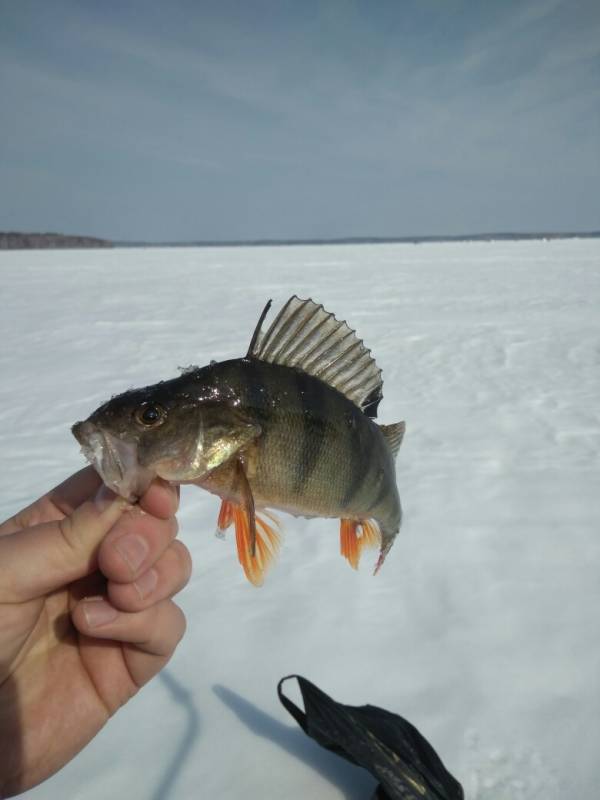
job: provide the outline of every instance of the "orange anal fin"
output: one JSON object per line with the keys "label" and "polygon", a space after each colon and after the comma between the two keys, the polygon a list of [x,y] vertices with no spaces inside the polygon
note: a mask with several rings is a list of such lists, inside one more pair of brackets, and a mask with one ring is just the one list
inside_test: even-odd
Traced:
{"label": "orange anal fin", "polygon": [[369,520],[359,521],[347,519],[341,519],[340,532],[340,550],[342,555],[346,558],[353,569],[358,569],[360,558],[363,550],[378,547],[381,541],[381,535],[377,523],[373,520]]}
{"label": "orange anal fin", "polygon": [[353,569],[357,569],[360,555],[358,547],[358,543],[357,530],[358,524],[355,520],[341,519],[340,528],[340,552],[348,561]]}
{"label": "orange anal fin", "polygon": [[235,527],[238,558],[246,576],[253,585],[262,586],[265,574],[277,556],[280,545],[280,536],[274,525],[267,521],[258,513],[255,517],[255,529],[256,533],[253,546],[252,535],[248,510],[239,505],[233,505],[233,518]]}

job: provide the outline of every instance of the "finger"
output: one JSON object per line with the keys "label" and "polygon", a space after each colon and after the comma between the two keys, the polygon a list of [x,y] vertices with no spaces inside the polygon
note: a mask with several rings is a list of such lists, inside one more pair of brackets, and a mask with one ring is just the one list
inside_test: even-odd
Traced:
{"label": "finger", "polygon": [[52,503],[62,514],[66,516],[70,514],[86,500],[93,496],[98,490],[102,484],[100,477],[93,467],[87,466],[68,478],[48,493],[48,498]]}
{"label": "finger", "polygon": [[189,580],[192,568],[190,552],[182,542],[174,540],[152,568],[143,573],[131,584],[108,582],[107,592],[110,603],[119,610],[131,612],[140,611],[162,600],[170,598],[182,590]]}
{"label": "finger", "polygon": [[129,506],[124,499],[112,497],[114,499],[99,498],[97,502],[91,501],[85,502],[70,515],[62,519],[37,525],[0,538],[0,602],[21,602],[44,595],[90,573],[96,568],[98,548],[102,540]]}
{"label": "finger", "polygon": [[101,571],[111,582],[130,583],[153,566],[166,550],[177,534],[178,528],[177,518],[159,519],[144,512],[136,506],[131,512],[120,519],[103,542],[98,553],[98,564]]}
{"label": "finger", "polygon": [[78,631],[85,635],[100,639],[111,639],[131,646],[124,648],[124,657],[133,680],[138,687],[144,684],[160,670],[168,660],[185,632],[185,616],[179,607],[171,600],[165,600],[137,613],[129,613],[116,610],[105,598],[86,598],[77,605],[72,613],[72,620]]}
{"label": "finger", "polygon": [[146,512],[158,518],[166,519],[174,515],[178,509],[179,503],[179,485],[175,486],[159,478],[156,478],[144,495],[140,498],[139,503],[140,507]]}
{"label": "finger", "polygon": [[0,536],[9,534],[41,523],[60,519],[64,516],[69,514],[86,500],[92,497],[101,485],[101,480],[93,468],[89,466],[72,475],[52,490],[5,522],[0,527]]}

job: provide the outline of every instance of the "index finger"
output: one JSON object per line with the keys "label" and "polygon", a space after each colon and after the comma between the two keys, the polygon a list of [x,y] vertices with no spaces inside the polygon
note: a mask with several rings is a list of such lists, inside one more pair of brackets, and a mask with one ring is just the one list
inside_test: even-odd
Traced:
{"label": "index finger", "polygon": [[98,474],[92,466],[87,466],[71,476],[49,492],[47,496],[51,503],[65,516],[70,514],[97,491],[102,482]]}
{"label": "index finger", "polygon": [[179,486],[171,484],[160,478],[156,478],[145,493],[139,500],[139,506],[147,513],[161,519],[167,519],[175,514],[179,505]]}
{"label": "index finger", "polygon": [[[55,507],[66,516],[71,513],[98,490],[102,482],[98,474],[92,466],[88,466],[73,475],[48,493],[48,498]],[[139,500],[139,504],[143,510],[157,517],[166,519],[174,515],[178,508],[179,502],[179,486],[175,486],[160,478],[155,478],[150,486]]]}
{"label": "index finger", "polygon": [[9,519],[0,526],[0,536],[8,535],[22,529],[46,522],[57,521],[70,514],[84,502],[95,494],[101,483],[101,479],[92,467],[88,466],[71,475],[70,477]]}
{"label": "index finger", "polygon": [[[57,521],[70,514],[84,502],[93,496],[102,484],[100,477],[92,466],[88,466],[75,473],[30,505],[0,525],[0,536],[8,535],[20,530],[45,522]],[[162,519],[167,519],[177,511],[179,503],[179,486],[174,486],[157,477],[138,503],[144,511]]]}

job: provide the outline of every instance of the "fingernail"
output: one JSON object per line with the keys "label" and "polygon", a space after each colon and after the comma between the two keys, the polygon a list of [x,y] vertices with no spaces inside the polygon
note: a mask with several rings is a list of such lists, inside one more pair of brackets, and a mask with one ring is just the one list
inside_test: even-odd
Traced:
{"label": "fingernail", "polygon": [[94,598],[85,598],[82,606],[87,625],[91,628],[99,627],[115,620],[118,615],[118,611],[102,599]]}
{"label": "fingernail", "polygon": [[140,597],[140,599],[144,599],[152,593],[156,587],[158,579],[158,575],[155,569],[150,569],[137,579],[134,583]]}
{"label": "fingernail", "polygon": [[149,548],[145,539],[136,534],[129,534],[118,539],[115,545],[117,551],[127,564],[133,573],[138,570],[148,553]]}

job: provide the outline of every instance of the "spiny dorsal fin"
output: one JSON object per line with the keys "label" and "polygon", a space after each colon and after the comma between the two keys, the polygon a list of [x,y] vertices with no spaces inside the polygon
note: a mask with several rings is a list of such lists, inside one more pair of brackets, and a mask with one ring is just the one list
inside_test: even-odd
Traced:
{"label": "spiny dorsal fin", "polygon": [[288,300],[263,336],[256,329],[248,355],[270,363],[297,368],[321,380],[339,391],[370,416],[376,416],[377,406],[382,396],[382,385],[381,372],[368,350],[345,321],[340,321],[311,299],[303,300],[294,295]]}
{"label": "spiny dorsal fin", "polygon": [[381,431],[391,451],[394,458],[396,458],[404,436],[405,430],[405,422],[403,421],[398,423],[387,425],[380,425]]}
{"label": "spiny dorsal fin", "polygon": [[272,300],[270,298],[264,307],[253,333],[248,350],[247,356],[251,356],[256,345],[261,332],[262,324],[272,304]]}

